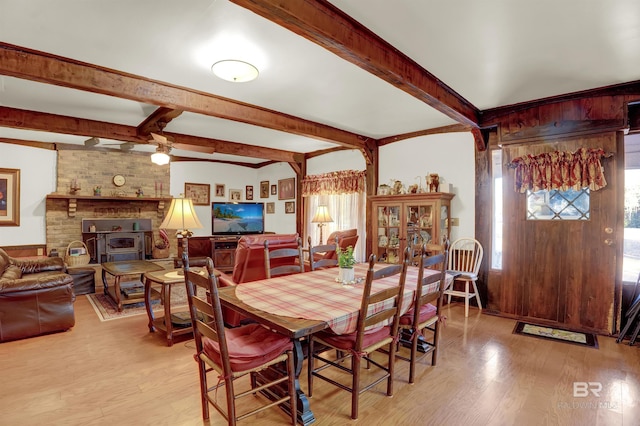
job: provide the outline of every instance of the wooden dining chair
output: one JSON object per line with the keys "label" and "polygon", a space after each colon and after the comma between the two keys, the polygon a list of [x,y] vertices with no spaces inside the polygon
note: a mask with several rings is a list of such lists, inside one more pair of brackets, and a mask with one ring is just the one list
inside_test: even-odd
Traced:
{"label": "wooden dining chair", "polygon": [[335,255],[338,245],[336,244],[328,244],[312,246],[311,242],[312,242],[310,235],[308,238],[309,254],[309,269],[312,271],[319,269],[323,269],[338,266],[338,260]]}
{"label": "wooden dining chair", "polygon": [[[352,396],[351,411],[351,419],[357,419],[360,394],[387,380],[387,396],[393,396],[393,386],[395,355],[395,344],[398,334],[399,311],[403,294],[409,258],[406,252],[402,264],[391,265],[375,271],[376,255],[371,255],[355,332],[344,335],[337,335],[326,330],[312,335],[309,342],[308,381],[308,394],[310,398],[313,393],[313,378],[317,377],[339,388],[350,392]],[[367,384],[361,384],[361,361],[366,359],[367,367],[374,365],[383,373]],[[377,279],[397,275],[397,280],[392,287],[373,292],[371,288]],[[322,374],[323,370],[334,367],[333,372],[340,371],[348,373],[351,377],[351,385],[345,384],[345,380],[338,381],[337,377]],[[375,360],[371,355],[384,346],[388,352],[386,366]],[[328,359],[335,348],[336,359]],[[350,359],[350,368],[344,362]],[[316,360],[320,364],[316,368]]]}
{"label": "wooden dining chair", "polygon": [[[417,360],[431,353],[431,362],[432,366],[436,365],[441,323],[440,320],[446,283],[446,276],[448,244],[445,240],[443,253],[427,256],[427,247],[423,247],[418,266],[419,268],[416,289],[412,306],[407,312],[400,317],[399,323],[400,333],[406,337],[411,344],[409,357],[404,356],[399,352],[395,355],[399,358],[410,362],[409,375],[409,383],[415,383],[415,371]],[[418,344],[421,336],[425,353],[418,355]],[[437,270],[437,273],[426,273],[425,269]]]}
{"label": "wooden dining chair", "polygon": [[[272,331],[258,324],[251,324],[235,328],[226,329],[224,325],[216,278],[213,272],[213,261],[209,258],[207,262],[207,274],[203,276],[190,269],[188,259],[183,258],[191,318],[194,329],[195,342],[200,384],[202,412],[203,419],[209,420],[209,403],[226,419],[229,425],[235,425],[239,421],[276,405],[288,404],[291,412],[290,421],[295,425],[297,419],[293,344],[289,338]],[[275,400],[265,397],[265,403],[257,408],[245,409],[241,414],[236,402],[243,397],[254,395],[274,387],[287,390],[287,395]],[[264,374],[259,381],[255,373],[277,364],[283,365],[277,369],[281,374],[265,379]],[[250,377],[251,389],[237,393],[234,382],[245,376]],[[225,390],[226,407],[217,401],[217,392],[223,386]],[[254,407],[255,402],[251,401],[250,406]],[[198,293],[198,288],[205,290]]]}
{"label": "wooden dining chair", "polygon": [[264,250],[265,270],[266,278],[271,278],[276,276],[287,275],[304,272],[303,253],[301,239],[297,238],[297,248],[283,248],[271,250],[269,248],[269,240],[264,240]]}
{"label": "wooden dining chair", "polygon": [[[444,291],[448,298],[447,303],[450,303],[452,296],[464,298],[465,308],[465,317],[468,317],[469,309],[469,299],[475,297],[479,310],[482,310],[482,305],[477,286],[478,273],[483,257],[483,248],[479,241],[473,238],[461,238],[454,241],[449,248],[448,263],[448,270],[454,272],[459,273],[450,287],[450,288]],[[456,283],[460,281],[464,283],[464,288],[461,290],[455,288]],[[470,283],[473,288],[472,293],[469,289]]]}

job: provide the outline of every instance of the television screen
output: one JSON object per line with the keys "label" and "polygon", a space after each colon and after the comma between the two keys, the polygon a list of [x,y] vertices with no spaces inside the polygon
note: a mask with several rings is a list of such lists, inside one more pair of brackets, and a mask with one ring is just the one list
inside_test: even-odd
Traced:
{"label": "television screen", "polygon": [[212,202],[212,234],[219,234],[237,235],[244,234],[260,234],[264,232],[264,203],[258,202],[254,203],[248,202]]}

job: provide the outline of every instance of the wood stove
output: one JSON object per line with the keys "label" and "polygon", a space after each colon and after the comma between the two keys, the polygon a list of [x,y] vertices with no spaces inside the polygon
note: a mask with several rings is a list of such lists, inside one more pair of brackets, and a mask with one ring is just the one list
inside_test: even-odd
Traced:
{"label": "wood stove", "polygon": [[131,260],[145,260],[147,247],[151,248],[151,244],[146,244],[146,240],[151,240],[151,219],[82,219],[82,236],[91,257],[91,263],[98,263]]}

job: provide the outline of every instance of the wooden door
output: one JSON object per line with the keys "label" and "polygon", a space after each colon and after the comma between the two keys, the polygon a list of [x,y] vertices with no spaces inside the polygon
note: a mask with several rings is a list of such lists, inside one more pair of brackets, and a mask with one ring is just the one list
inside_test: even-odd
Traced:
{"label": "wooden door", "polygon": [[[610,335],[613,329],[615,312],[616,246],[622,242],[622,235],[616,237],[616,156],[602,160],[608,185],[600,190],[590,192],[590,220],[526,220],[526,195],[514,191],[514,170],[505,169],[503,192],[504,208],[503,285],[512,287],[511,300],[503,305],[509,313],[522,317],[527,317],[558,324],[573,329],[591,330]],[[549,142],[531,143],[503,148],[504,165],[523,154],[537,154],[556,150],[572,152],[581,147],[601,148],[608,152],[616,152],[616,133],[614,133]]]}

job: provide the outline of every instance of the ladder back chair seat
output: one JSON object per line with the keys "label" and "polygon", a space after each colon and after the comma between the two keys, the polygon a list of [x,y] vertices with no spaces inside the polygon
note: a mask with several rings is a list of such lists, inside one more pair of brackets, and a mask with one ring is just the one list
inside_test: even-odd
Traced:
{"label": "ladder back chair seat", "polygon": [[[198,364],[203,419],[209,420],[209,405],[213,406],[227,421],[229,425],[235,425],[237,422],[273,406],[287,404],[292,407],[290,421],[295,425],[297,418],[293,345],[289,338],[272,331],[258,324],[252,324],[230,329],[224,327],[222,310],[218,293],[217,279],[213,270],[213,260],[207,259],[207,277],[190,270],[189,259],[183,256],[183,263],[186,279],[190,310],[196,345],[196,360]],[[265,403],[254,409],[254,403],[240,413],[237,401],[245,396],[256,395],[260,391],[275,386],[286,389],[289,394],[274,401],[265,397]],[[277,367],[281,374],[268,381],[256,379],[255,373],[271,366]],[[245,376],[250,378],[251,387],[249,391],[236,392],[235,381]],[[217,392],[223,386],[225,391],[226,407],[219,403]]]}

